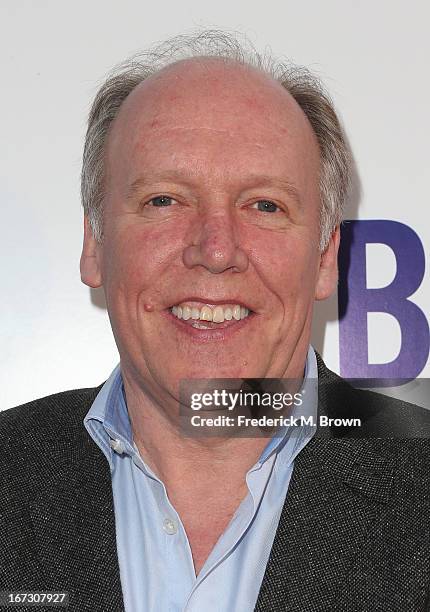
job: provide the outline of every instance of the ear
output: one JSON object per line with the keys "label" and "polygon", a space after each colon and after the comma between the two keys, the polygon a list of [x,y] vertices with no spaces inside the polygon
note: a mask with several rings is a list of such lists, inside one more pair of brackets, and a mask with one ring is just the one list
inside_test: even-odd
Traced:
{"label": "ear", "polygon": [[338,280],[338,270],[337,259],[340,240],[340,228],[338,225],[332,233],[327,247],[321,255],[320,264],[315,292],[315,300],[323,300],[329,297],[336,288]]}
{"label": "ear", "polygon": [[84,215],[84,236],[83,247],[80,262],[81,279],[83,283],[93,288],[97,288],[102,285],[101,264],[100,266],[101,258],[100,245],[94,237],[87,215]]}

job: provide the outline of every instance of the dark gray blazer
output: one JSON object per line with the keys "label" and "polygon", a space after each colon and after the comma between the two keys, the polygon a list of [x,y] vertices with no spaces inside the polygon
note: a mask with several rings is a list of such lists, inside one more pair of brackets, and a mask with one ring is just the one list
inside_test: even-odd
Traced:
{"label": "dark gray blazer", "polygon": [[[357,432],[321,429],[298,456],[256,606],[256,612],[423,612],[430,607],[430,412],[368,392],[354,390],[344,381],[328,370],[319,357],[319,412],[331,416],[360,414],[364,420],[360,439],[351,439]],[[0,413],[0,591],[67,591],[70,595],[70,611],[120,612],[123,607],[115,534],[115,525],[110,471],[106,459],[84,428],[83,419],[100,388],[66,391]],[[371,436],[400,436],[410,439],[376,439]],[[10,609],[31,611],[36,608],[22,606]]]}

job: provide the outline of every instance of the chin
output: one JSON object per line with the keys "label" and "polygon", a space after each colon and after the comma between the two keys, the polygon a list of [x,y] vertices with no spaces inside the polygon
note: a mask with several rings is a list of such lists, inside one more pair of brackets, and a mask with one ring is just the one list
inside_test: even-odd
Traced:
{"label": "chin", "polygon": [[247,365],[238,366],[233,364],[230,366],[225,365],[217,367],[198,367],[177,372],[174,378],[179,382],[185,379],[210,379],[249,378],[264,377],[264,374],[259,367],[260,372],[257,373],[257,368]]}

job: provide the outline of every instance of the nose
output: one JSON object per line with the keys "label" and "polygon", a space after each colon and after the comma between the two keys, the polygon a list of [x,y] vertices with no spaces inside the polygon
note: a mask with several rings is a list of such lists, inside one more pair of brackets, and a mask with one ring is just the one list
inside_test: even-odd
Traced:
{"label": "nose", "polygon": [[212,273],[221,273],[227,270],[231,270],[235,272],[244,272],[248,266],[248,257],[244,250],[239,246],[238,235],[232,211],[223,211],[209,213],[198,219],[193,229],[193,238],[188,246],[183,250],[183,264],[190,269],[197,266],[202,266]]}

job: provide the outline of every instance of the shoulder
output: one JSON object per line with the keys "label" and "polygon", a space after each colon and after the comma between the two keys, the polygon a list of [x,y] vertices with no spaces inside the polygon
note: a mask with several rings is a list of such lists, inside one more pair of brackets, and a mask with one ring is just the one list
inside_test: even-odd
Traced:
{"label": "shoulder", "polygon": [[52,420],[56,421],[63,418],[79,418],[81,412],[86,406],[90,407],[103,385],[97,387],[85,388],[64,391],[41,398],[33,400],[29,402],[0,412],[0,423],[2,431],[9,426],[18,427],[25,421],[26,425],[40,423],[40,419],[45,420]]}
{"label": "shoulder", "polygon": [[414,438],[425,438],[430,439],[430,410],[383,394],[367,390],[355,388],[347,381],[328,369],[319,355],[317,353],[318,370],[319,402],[320,413],[334,419],[348,419],[355,418],[360,420],[361,424],[360,428],[341,427],[331,432],[337,437],[357,437],[409,439]]}
{"label": "shoulder", "polygon": [[83,419],[90,408],[102,386],[70,390],[58,393],[29,402],[0,412],[0,429],[1,433],[0,446],[4,454],[8,450],[21,448],[20,456],[24,449],[32,446],[36,447],[42,445],[49,440],[57,439],[66,431],[68,435],[77,427],[81,428]]}

